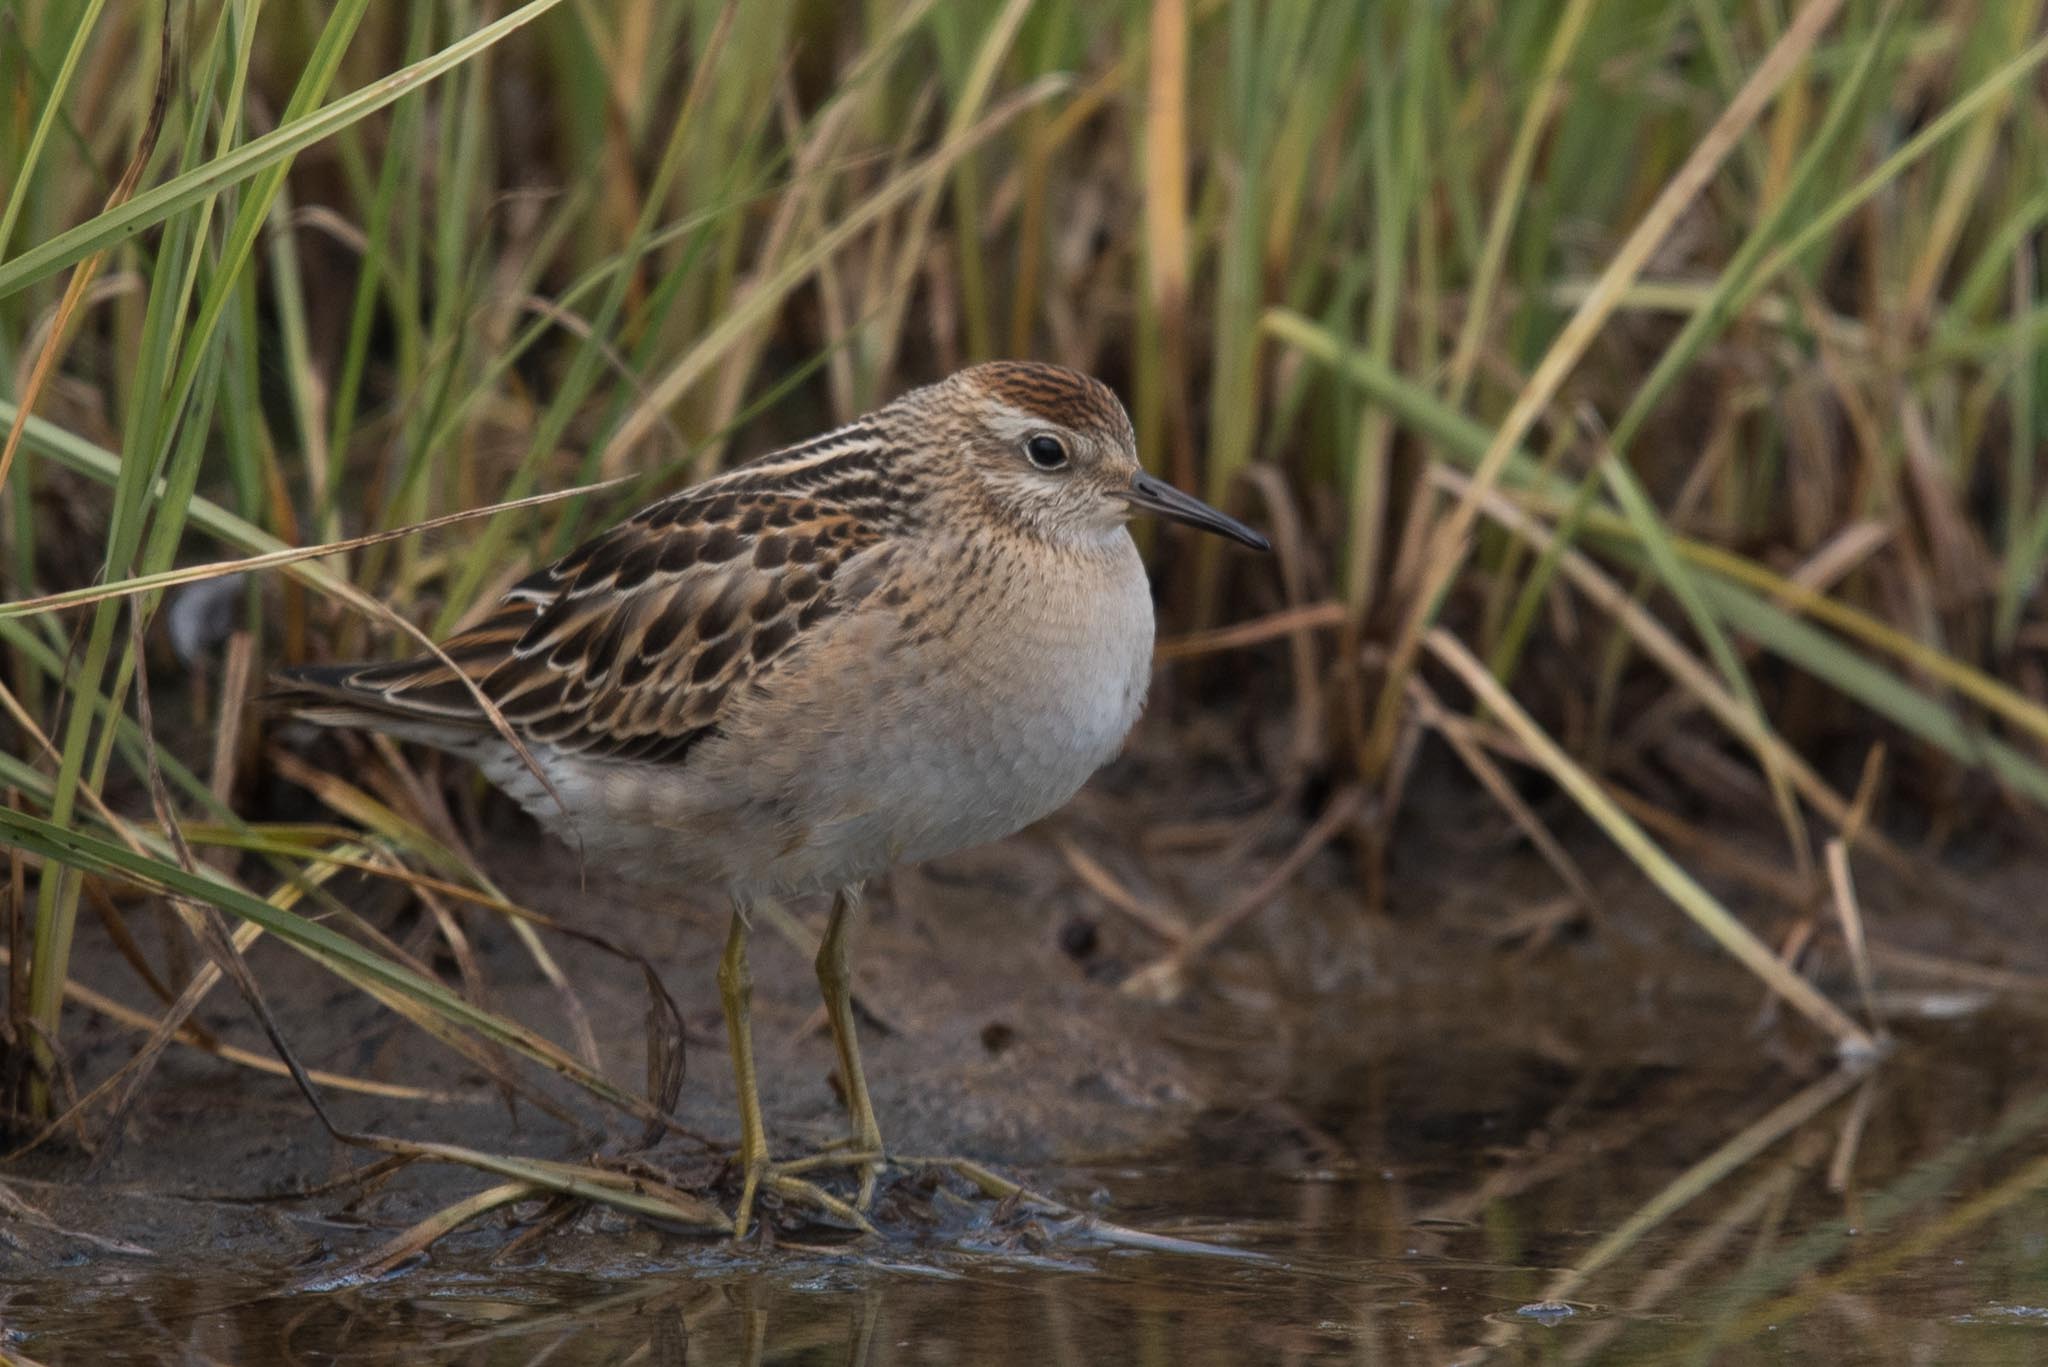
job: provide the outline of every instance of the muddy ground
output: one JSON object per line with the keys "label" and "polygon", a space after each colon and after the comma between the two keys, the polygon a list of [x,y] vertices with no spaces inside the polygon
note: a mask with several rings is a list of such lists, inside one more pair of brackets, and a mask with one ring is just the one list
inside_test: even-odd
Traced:
{"label": "muddy ground", "polygon": [[[855,954],[867,1066],[884,1132],[896,1152],[963,1153],[1029,1178],[1035,1166],[1186,1146],[1237,1162],[1313,1162],[1363,1111],[1397,1131],[1405,1098],[1425,1096],[1432,1116],[1515,1113],[1523,1090],[1540,1113],[1545,1087],[1598,1061],[1612,1075],[1647,1076],[1729,1062],[1810,1077],[1829,1065],[1827,1041],[1768,1007],[1754,984],[1596,841],[1578,843],[1602,895],[1598,926],[1579,919],[1555,934],[1519,934],[1557,904],[1558,884],[1481,798],[1454,788],[1412,799],[1382,910],[1365,906],[1348,846],[1328,847],[1189,975],[1189,989],[1171,1002],[1136,999],[1118,986],[1164,951],[1163,941],[1080,877],[1063,846],[1084,851],[1136,896],[1194,922],[1231,902],[1298,843],[1315,812],[1225,773],[1177,771],[1155,739],[1108,771],[1070,810],[1013,840],[895,875],[871,896]],[[97,1158],[53,1144],[14,1162],[6,1180],[50,1221],[14,1220],[6,1258],[18,1273],[50,1261],[102,1256],[113,1242],[165,1256],[231,1257],[285,1271],[343,1259],[491,1180],[459,1168],[418,1165],[389,1183],[291,1196],[335,1182],[371,1156],[328,1138],[289,1083],[174,1046],[119,1134]],[[510,1105],[475,1067],[275,943],[251,954],[285,1032],[309,1066],[454,1093],[438,1106],[327,1093],[337,1121],[350,1128],[544,1157],[588,1158],[593,1139],[530,1104]],[[534,909],[631,945],[660,969],[687,1022],[688,1072],[678,1116],[692,1130],[728,1138],[738,1130],[713,975],[727,912],[714,898],[617,884],[494,805],[484,864],[505,889]],[[755,934],[755,1021],[768,1123],[778,1154],[800,1153],[841,1133],[831,1054],[807,957],[763,923]],[[581,942],[549,937],[593,1024],[608,1074],[631,1085],[643,1075],[646,999],[638,969]],[[500,919],[466,916],[490,1006],[566,1042],[571,1037],[561,999]],[[1864,882],[1875,929],[1896,943],[1954,946],[1954,916],[1878,872]],[[78,1087],[89,1087],[134,1051],[137,1034],[79,1009],[66,1021]],[[146,998],[96,926],[84,926],[76,959],[88,986],[146,1008]],[[415,934],[417,912],[359,883],[335,886],[398,939]],[[264,1050],[248,1012],[222,988],[199,1014],[221,1038]],[[537,1084],[578,1118],[610,1126],[609,1152],[629,1147],[636,1125],[544,1079]],[[673,1138],[647,1156],[681,1173],[710,1174],[699,1151]],[[1762,931],[1782,934],[1794,918],[1721,886]],[[1823,986],[1846,992],[1840,956],[1822,956]],[[1991,927],[1976,952],[1998,958],[2012,945]],[[620,1234],[616,1217],[588,1217],[583,1234]],[[789,908],[815,930],[823,905]]]}

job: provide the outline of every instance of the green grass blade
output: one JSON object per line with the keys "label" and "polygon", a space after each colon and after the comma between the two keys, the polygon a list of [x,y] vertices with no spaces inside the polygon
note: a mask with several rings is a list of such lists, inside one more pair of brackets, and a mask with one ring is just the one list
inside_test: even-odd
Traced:
{"label": "green grass blade", "polygon": [[318,922],[300,916],[204,873],[189,873],[172,862],[139,855],[116,843],[0,806],[0,841],[80,874],[115,879],[162,893],[202,902],[256,925],[344,978],[402,997],[448,1022],[560,1074],[630,1114],[645,1118],[650,1108],[643,1099],[596,1076],[560,1048],[526,1028],[464,1000],[460,995],[376,954]]}
{"label": "green grass blade", "polygon": [[427,57],[315,111],[136,196],[112,212],[97,216],[0,265],[0,298],[98,251],[127,239],[180,211],[253,177],[364,118],[471,59],[560,4],[563,0],[530,0],[524,6]]}
{"label": "green grass blade", "polygon": [[36,179],[36,172],[50,133],[62,119],[65,98],[105,6],[105,0],[89,0],[78,17],[72,40],[58,69],[50,81],[43,108],[26,149],[16,166],[11,171],[13,182],[4,211],[0,213],[0,263],[5,261],[14,230]]}

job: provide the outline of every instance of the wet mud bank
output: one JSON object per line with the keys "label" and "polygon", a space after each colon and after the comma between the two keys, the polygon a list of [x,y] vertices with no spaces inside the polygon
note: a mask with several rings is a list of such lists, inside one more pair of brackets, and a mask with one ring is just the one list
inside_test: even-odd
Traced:
{"label": "wet mud bank", "polygon": [[[1975,1144],[1930,1205],[1892,1196],[1910,1215],[1966,1204],[2026,1172],[2048,1115],[2024,1130],[2036,1091],[2048,1092],[2048,1022],[2028,964],[2006,962],[1977,984],[1891,962],[1880,979],[1886,1024],[1899,1046],[1877,1069],[1854,1077],[1838,1070],[1826,1040],[1773,1010],[1757,985],[1597,847],[1580,852],[1599,883],[1597,921],[1559,913],[1535,858],[1453,820],[1399,852],[1387,905],[1376,912],[1341,846],[1324,849],[1215,949],[1188,965],[1184,990],[1165,998],[1120,990],[1170,950],[1159,919],[1220,907],[1295,849],[1308,822],[1298,812],[1131,821],[1128,792],[1096,794],[1019,840],[898,875],[875,892],[858,935],[856,986],[867,1068],[886,1138],[894,1152],[964,1154],[1034,1184],[1078,1213],[1257,1253],[1246,1263],[1103,1248],[1080,1226],[911,1176],[886,1184],[878,1218],[887,1238],[862,1243],[769,1204],[771,1233],[741,1249],[611,1213],[522,1201],[461,1225],[423,1256],[355,1276],[364,1252],[492,1184],[457,1165],[417,1163],[370,1183],[351,1180],[374,1156],[329,1138],[289,1082],[174,1046],[117,1135],[95,1155],[49,1144],[15,1161],[4,1175],[20,1203],[0,1254],[5,1326],[41,1361],[155,1360],[151,1344],[298,1344],[311,1360],[377,1360],[409,1336],[453,1359],[495,1340],[615,1342],[622,1354],[760,1333],[767,1344],[921,1324],[945,1301],[937,1286],[1014,1326],[1020,1344],[1072,1333],[1118,1307],[1194,1325],[1213,1309],[1205,1288],[1244,1296],[1237,1320],[1291,1325],[1275,1341],[1320,1358],[1356,1328],[1333,1304],[1370,1308],[1389,1344],[1423,1333],[1517,1361],[1532,1333],[1642,1344],[1670,1305],[1655,1275],[1672,1258],[1712,1265],[1729,1249],[1690,1245],[1723,1218],[1755,1238],[1744,1186],[1732,1209],[1716,1184],[1763,1179],[1780,1236],[1852,1220],[1844,1192],[1888,1190],[1930,1157]],[[251,952],[285,1034],[308,1066],[377,1084],[422,1088],[435,1100],[322,1090],[347,1129],[579,1162],[601,1152],[714,1194],[730,1191],[722,1154],[675,1135],[643,1151],[630,1120],[547,1078],[509,1101],[486,1074],[277,944]],[[738,1131],[714,978],[725,908],[688,892],[665,896],[580,870],[563,850],[516,829],[497,841],[485,864],[520,900],[545,915],[600,930],[654,964],[682,1011],[688,1059],[677,1119],[687,1130],[724,1139]],[[638,966],[571,938],[548,941],[574,991],[574,1008],[501,919],[465,918],[472,962],[440,962],[494,1008],[563,1041],[586,1019],[607,1076],[629,1083],[645,1071],[647,997]],[[817,1149],[843,1132],[831,1052],[805,947],[824,906],[793,905],[756,923],[754,1011],[767,1122],[779,1156]],[[1948,932],[1905,889],[1869,888],[1873,932],[1901,955]],[[1705,1190],[1620,1254],[1601,1242],[1733,1141],[1738,1149]],[[134,1052],[139,1035],[96,1015],[78,1020],[77,1087],[94,1086]],[[217,990],[198,1019],[223,1041],[266,1051],[246,1011]],[[81,947],[91,986],[115,998],[142,999],[105,945]],[[368,887],[336,884],[390,934],[429,941]],[[1847,964],[1820,935],[1809,967],[1838,1000],[1851,1000]],[[1982,871],[1976,885],[1995,900],[2034,876],[2020,867]],[[1974,1280],[1943,1314],[2001,1314]],[[1592,1252],[1619,1286],[1563,1272]],[[1758,1295],[1791,1295],[1811,1267]],[[2008,1195],[2023,1212],[2042,1182]]]}

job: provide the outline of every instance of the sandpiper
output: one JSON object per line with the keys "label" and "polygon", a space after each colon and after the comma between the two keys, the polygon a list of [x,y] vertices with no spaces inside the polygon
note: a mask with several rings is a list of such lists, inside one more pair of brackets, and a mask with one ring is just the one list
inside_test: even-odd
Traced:
{"label": "sandpiper", "polygon": [[[1154,629],[1148,581],[1126,524],[1133,512],[1149,512],[1267,550],[1265,537],[1141,470],[1130,419],[1111,389],[1089,376],[1047,363],[997,362],[968,368],[839,428],[662,499],[514,586],[480,623],[448,639],[439,657],[295,669],[285,674],[287,705],[319,723],[372,728],[457,753],[593,860],[648,881],[717,886],[733,909],[718,978],[740,1101],[744,1177],[733,1229],[742,1236],[762,1185],[845,1216],[848,1204],[771,1162],[755,1081],[749,1020],[748,905],[764,895],[835,893],[816,966],[852,1121],[846,1158],[862,1170],[853,1212],[868,1206],[884,1151],[857,1050],[847,940],[864,880],[890,869],[1006,836],[1062,806],[1120,748],[1146,698]],[[477,705],[478,690],[495,704],[547,785]]]}

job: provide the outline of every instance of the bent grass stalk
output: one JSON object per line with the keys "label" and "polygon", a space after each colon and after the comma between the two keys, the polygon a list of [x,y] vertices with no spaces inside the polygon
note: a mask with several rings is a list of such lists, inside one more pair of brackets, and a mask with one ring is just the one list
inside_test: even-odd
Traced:
{"label": "bent grass stalk", "polygon": [[1427,564],[1428,579],[1405,615],[1393,646],[1368,736],[1364,760],[1369,771],[1377,771],[1391,758],[1401,697],[1423,633],[1466,557],[1471,528],[1478,515],[1477,498],[1491,489],[1543,409],[1549,404],[1619,302],[1620,293],[1633,282],[1683,212],[1805,56],[1840,7],[1840,0],[1808,0],[1767,56],[1680,167],[1598,277],[1587,297],[1554,341],[1491,438],[1474,471],[1472,489],[1433,532]]}
{"label": "bent grass stalk", "polygon": [[1872,1057],[1879,1051],[1875,1039],[1775,955],[1649,837],[1581,766],[1572,761],[1456,637],[1441,628],[1430,630],[1424,641],[1430,652],[1455,673],[1624,852],[1663,891],[1705,932],[1795,1009],[1831,1036],[1845,1057]]}
{"label": "bent grass stalk", "polygon": [[[1711,573],[1699,583],[1710,605],[1738,631],[1768,631],[1765,643],[1817,677],[1917,733],[1945,738],[1965,763],[1975,763],[1987,752],[1975,742],[1964,744],[1954,719],[1906,678],[1907,671],[1924,673],[2038,739],[2048,741],[2048,708],[1983,670],[1923,642],[1852,605],[1802,586],[1740,554],[1687,537],[1673,536],[1676,553]],[[1289,345],[1326,364],[1382,402],[1464,464],[1476,466],[1488,443],[1486,428],[1448,408],[1418,384],[1381,366],[1301,315],[1278,309],[1268,312],[1264,325]],[[1527,451],[1516,451],[1505,465],[1514,500],[1562,521],[1571,504],[1573,490],[1541,471]],[[1899,662],[1900,671],[1881,670],[1797,620],[1808,616]],[[1586,513],[1587,525],[1613,543],[1632,544],[1638,535],[1635,523],[1598,507]],[[2006,746],[2000,752],[2027,767],[2036,763]]]}

